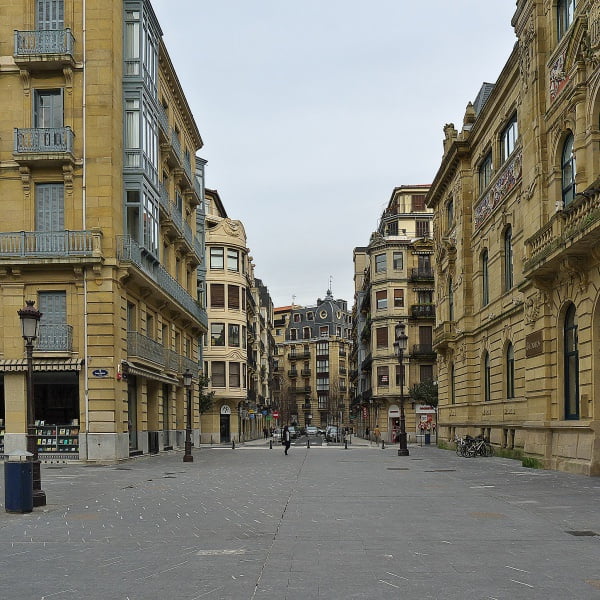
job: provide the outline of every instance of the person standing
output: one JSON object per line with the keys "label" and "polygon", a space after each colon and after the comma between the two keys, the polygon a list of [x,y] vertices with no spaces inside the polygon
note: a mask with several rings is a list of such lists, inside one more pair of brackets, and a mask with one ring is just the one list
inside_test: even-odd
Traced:
{"label": "person standing", "polygon": [[282,433],[282,442],[284,445],[285,449],[284,453],[286,456],[291,445],[291,438],[288,426],[286,425]]}

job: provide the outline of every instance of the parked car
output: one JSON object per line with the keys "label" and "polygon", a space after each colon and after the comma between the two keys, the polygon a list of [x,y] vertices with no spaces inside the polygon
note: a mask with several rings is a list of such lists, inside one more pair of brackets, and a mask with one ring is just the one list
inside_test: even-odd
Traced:
{"label": "parked car", "polygon": [[281,438],[282,430],[278,428],[275,428],[272,433],[273,440],[281,440]]}
{"label": "parked car", "polygon": [[290,439],[297,439],[299,436],[299,430],[294,426],[289,426]]}
{"label": "parked car", "polygon": [[318,433],[318,428],[315,426],[306,426],[306,435],[309,436],[316,436]]}

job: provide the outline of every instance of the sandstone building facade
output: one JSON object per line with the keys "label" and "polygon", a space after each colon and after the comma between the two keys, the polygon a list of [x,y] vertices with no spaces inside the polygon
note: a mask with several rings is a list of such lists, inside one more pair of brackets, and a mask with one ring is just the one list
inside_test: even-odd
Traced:
{"label": "sandstone building facade", "polygon": [[468,105],[461,130],[445,126],[444,156],[427,199],[435,215],[437,323],[433,342],[439,355],[440,433],[450,441],[457,435],[483,433],[497,446],[536,458],[546,467],[600,475],[600,383],[597,352],[600,336],[600,271],[598,209],[600,189],[600,4],[590,0],[519,0],[512,22],[518,40],[495,84],[484,84],[474,103]]}
{"label": "sandstone building facade", "polygon": [[[197,381],[199,369],[199,339],[207,332],[207,314],[197,298],[197,270],[204,257],[197,229],[196,211],[203,199],[203,161],[195,156],[203,143],[165,46],[159,24],[148,0],[103,1],[91,0],[26,0],[4,4],[0,26],[0,95],[4,101],[0,122],[0,203],[3,215],[0,234],[0,385],[1,453],[24,448],[27,419],[24,350],[17,311],[30,299],[43,313],[34,355],[33,375],[37,445],[41,456],[54,459],[117,460],[135,454],[183,445],[186,403],[182,377],[188,369]],[[198,439],[198,414],[193,415],[194,438]]]}

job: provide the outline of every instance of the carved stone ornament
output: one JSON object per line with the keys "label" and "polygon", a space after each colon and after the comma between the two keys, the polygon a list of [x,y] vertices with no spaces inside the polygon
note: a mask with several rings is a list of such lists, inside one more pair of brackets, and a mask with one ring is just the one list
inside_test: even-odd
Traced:
{"label": "carved stone ornament", "polygon": [[455,354],[455,362],[463,362],[465,358],[466,352],[466,347],[465,343],[461,343],[456,349]]}
{"label": "carved stone ornament", "polygon": [[520,73],[524,92],[527,91],[530,78],[530,72],[533,59],[533,41],[535,37],[535,31],[533,21],[531,20],[523,31],[523,35],[519,41],[519,61]]}
{"label": "carved stone ornament", "polygon": [[589,282],[588,275],[588,271],[585,264],[585,259],[582,257],[574,256],[570,256],[562,259],[560,266],[560,272],[573,282],[578,279],[581,290],[585,290],[587,287]]}

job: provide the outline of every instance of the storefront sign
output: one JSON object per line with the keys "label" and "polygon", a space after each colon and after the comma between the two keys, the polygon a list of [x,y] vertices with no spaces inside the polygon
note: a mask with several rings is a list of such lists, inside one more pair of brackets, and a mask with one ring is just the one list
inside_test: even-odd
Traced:
{"label": "storefront sign", "polygon": [[108,371],[105,369],[96,369],[92,371],[92,374],[94,377],[103,378],[108,376]]}
{"label": "storefront sign", "polygon": [[400,415],[400,411],[398,406],[396,405],[391,405],[388,410],[388,417],[391,418],[395,418],[399,416]]}
{"label": "storefront sign", "polygon": [[544,331],[540,330],[529,334],[526,337],[526,352],[525,356],[528,358],[541,355],[543,352],[543,332]]}
{"label": "storefront sign", "polygon": [[425,405],[417,404],[415,407],[415,412],[418,414],[435,414],[436,410],[433,406],[429,405]]}

